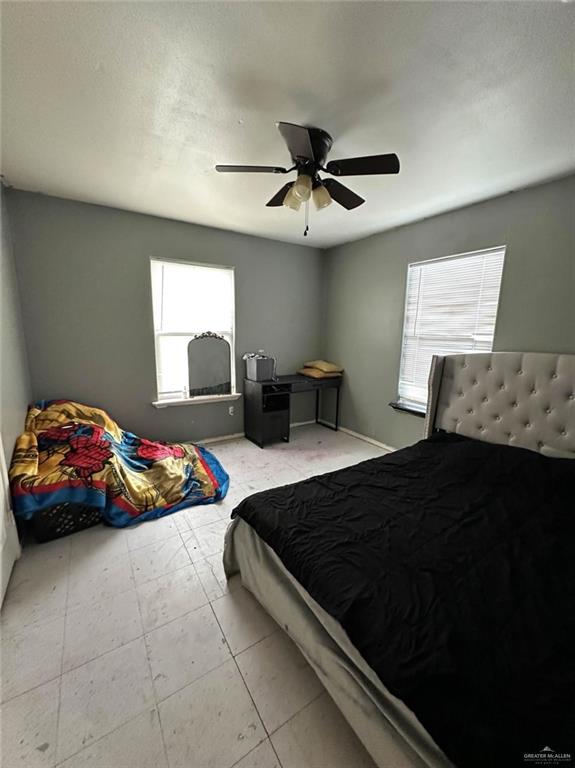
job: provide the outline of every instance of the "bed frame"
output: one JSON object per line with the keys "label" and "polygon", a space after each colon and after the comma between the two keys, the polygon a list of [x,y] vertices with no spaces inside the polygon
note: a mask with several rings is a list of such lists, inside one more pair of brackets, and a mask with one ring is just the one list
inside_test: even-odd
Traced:
{"label": "bed frame", "polygon": [[[446,768],[452,765],[411,711],[388,691],[351,643],[342,627],[318,605],[285,568],[277,556],[244,521],[236,518],[227,530],[224,563],[228,577],[240,572],[243,583],[296,643],[376,763],[381,768]],[[430,371],[428,409],[425,425],[425,437],[439,429],[495,443],[530,449],[550,456],[575,458],[575,355],[496,352],[434,357]]]}

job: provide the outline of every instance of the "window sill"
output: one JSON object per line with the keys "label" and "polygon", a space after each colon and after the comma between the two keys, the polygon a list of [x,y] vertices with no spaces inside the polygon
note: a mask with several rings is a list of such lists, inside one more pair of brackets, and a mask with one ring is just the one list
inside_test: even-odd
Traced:
{"label": "window sill", "polygon": [[174,399],[153,401],[152,404],[155,408],[160,409],[175,406],[184,406],[232,401],[239,399],[242,395],[242,393],[229,393],[231,394],[215,395],[208,395]]}
{"label": "window sill", "polygon": [[420,410],[413,406],[407,405],[397,401],[395,401],[388,404],[395,410],[412,414],[417,416],[421,418],[425,418],[426,414],[426,410]]}

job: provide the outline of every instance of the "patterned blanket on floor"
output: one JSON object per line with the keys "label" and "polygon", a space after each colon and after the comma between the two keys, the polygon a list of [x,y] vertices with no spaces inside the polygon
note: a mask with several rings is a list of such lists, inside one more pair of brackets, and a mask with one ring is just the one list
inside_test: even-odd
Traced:
{"label": "patterned blanket on floor", "polygon": [[185,507],[219,501],[227,494],[229,477],[216,458],[205,448],[188,443],[171,444],[146,440],[122,429],[102,410],[65,400],[39,401],[29,408],[24,432],[17,440],[10,471],[10,482],[15,515],[28,520],[38,512],[63,503],[88,505],[99,509],[105,523],[120,527],[169,514]]}

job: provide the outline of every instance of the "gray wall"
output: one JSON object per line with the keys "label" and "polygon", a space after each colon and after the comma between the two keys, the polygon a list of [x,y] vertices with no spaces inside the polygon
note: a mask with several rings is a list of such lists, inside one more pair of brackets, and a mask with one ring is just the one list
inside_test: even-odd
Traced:
{"label": "gray wall", "polygon": [[330,250],[326,255],[324,288],[323,345],[327,358],[344,365],[346,372],[342,396],[342,424],[351,429],[398,448],[422,437],[423,420],[409,414],[394,412],[387,404],[397,397],[407,263],[505,244],[507,248],[494,345],[495,350],[575,352],[575,175],[560,180],[461,209]]}
{"label": "gray wall", "polygon": [[[237,375],[241,386],[243,375],[242,353],[262,348],[278,357],[278,372],[292,372],[305,360],[320,354],[320,305],[322,253],[318,250],[113,209],[13,190],[7,196],[23,304],[24,321],[34,398],[66,398],[103,407],[125,428],[152,439],[191,440],[243,431],[243,401],[154,409],[150,403],[156,398],[156,389],[149,260],[151,256],[235,266]],[[313,396],[308,393],[293,397],[292,422],[313,418]],[[235,405],[236,416],[228,415],[228,406]]]}
{"label": "gray wall", "polygon": [[25,417],[31,394],[27,360],[22,327],[19,296],[14,265],[10,226],[6,213],[4,189],[0,187],[2,221],[0,264],[0,429],[7,464],[9,465],[16,437],[23,431]]}
{"label": "gray wall", "polygon": [[[63,397],[105,407],[122,425],[144,436],[169,440],[195,439],[239,432],[243,430],[242,401],[235,401],[236,416],[228,416],[228,403],[154,410],[155,374],[149,275],[149,256],[234,265],[236,269],[236,355],[261,347],[278,356],[280,373],[293,371],[304,359],[320,356],[342,363],[346,369],[342,398],[342,425],[391,445],[402,446],[422,437],[422,419],[393,411],[386,403],[396,398],[407,264],[412,261],[506,244],[507,250],[494,349],[575,352],[575,175],[551,183],[498,198],[323,252],[311,249],[143,215],[12,190],[6,193],[19,279],[34,399]],[[2,428],[10,447],[22,423],[29,394],[9,254],[3,240],[2,269]],[[309,395],[294,397],[293,421],[313,418],[313,402]],[[243,377],[243,364],[237,359],[238,382]]]}

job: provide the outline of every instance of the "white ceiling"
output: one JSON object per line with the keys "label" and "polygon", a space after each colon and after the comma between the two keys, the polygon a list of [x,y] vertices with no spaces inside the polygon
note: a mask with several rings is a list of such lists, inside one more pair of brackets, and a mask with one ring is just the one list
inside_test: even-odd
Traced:
{"label": "white ceiling", "polygon": [[[561,3],[414,3],[313,2],[293,3],[3,2],[2,171],[8,183],[19,188],[325,248],[562,174],[575,167],[575,6]],[[286,180],[282,175],[219,175],[212,169],[215,163],[289,165],[289,156],[274,123],[278,120],[320,126],[335,137],[331,158],[397,152],[403,165],[399,177],[351,177],[345,181],[368,202],[351,213],[334,204],[318,213],[311,209],[311,234],[303,240],[303,211],[265,208],[265,203]]]}

